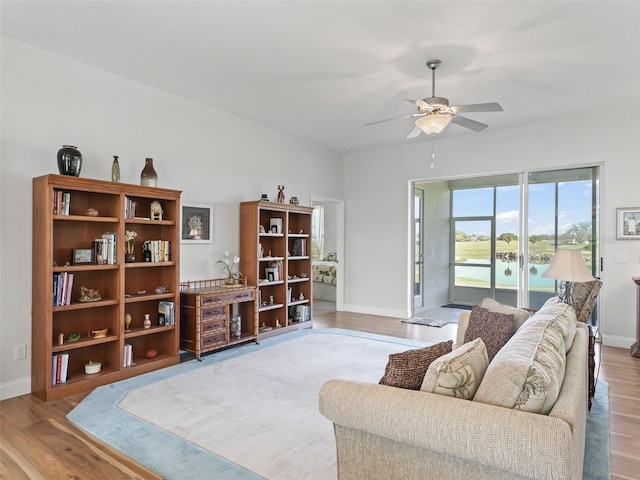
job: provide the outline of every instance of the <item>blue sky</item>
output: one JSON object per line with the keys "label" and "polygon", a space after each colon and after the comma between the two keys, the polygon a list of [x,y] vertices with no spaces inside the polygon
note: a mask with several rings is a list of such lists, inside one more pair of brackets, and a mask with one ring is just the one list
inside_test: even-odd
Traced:
{"label": "blue sky", "polygon": [[[558,184],[558,232],[563,233],[574,224],[591,221],[591,208],[592,185],[591,181],[562,182]],[[554,233],[555,213],[555,183],[529,185],[529,235],[546,235]],[[503,233],[519,233],[518,223],[519,211],[519,186],[498,187],[496,195],[496,232],[498,236]],[[454,192],[454,216],[492,216],[493,188],[459,189]],[[460,222],[456,227],[468,234],[489,235],[489,222]]]}

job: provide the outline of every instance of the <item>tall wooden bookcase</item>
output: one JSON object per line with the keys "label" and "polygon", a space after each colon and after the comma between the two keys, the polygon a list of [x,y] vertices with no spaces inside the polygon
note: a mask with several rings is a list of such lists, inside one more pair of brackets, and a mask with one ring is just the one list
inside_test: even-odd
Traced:
{"label": "tall wooden bookcase", "polygon": [[[179,265],[180,191],[57,175],[47,175],[33,179],[32,316],[32,362],[31,385],[32,393],[45,400],[51,400],[171,365],[179,363]],[[79,264],[71,251],[78,249],[92,249],[92,242],[105,233],[115,233],[115,255],[111,264],[103,263],[97,264],[95,256],[81,259],[90,263]],[[157,240],[168,241],[167,259],[152,258],[159,261],[143,261],[142,242]],[[55,278],[61,275],[74,276],[68,304],[55,306]],[[160,301],[174,302],[175,320],[173,325],[159,325],[158,306]],[[67,376],[57,383],[53,374],[53,357],[61,354],[68,354]],[[134,261],[125,264],[125,231],[136,231]],[[95,301],[80,301],[82,287],[98,291],[100,299]],[[159,201],[163,210],[162,219],[150,219],[150,207],[153,200]],[[85,374],[85,365],[90,362],[101,362],[101,370],[97,373]],[[68,213],[55,208],[64,197]],[[149,314],[152,324],[148,329],[143,326],[145,314]],[[128,312],[132,319],[129,329],[125,330],[125,316]],[[133,351],[131,366],[125,366],[129,357],[125,350]],[[81,334],[79,339],[70,341],[69,333]],[[135,202],[135,218],[129,207]]]}
{"label": "tall wooden bookcase", "polygon": [[311,233],[312,215],[313,207],[300,206],[264,201],[241,202],[240,209],[240,270],[247,278],[248,284],[258,285],[258,309],[259,337],[266,337],[302,328],[312,328],[311,313],[312,302]]}

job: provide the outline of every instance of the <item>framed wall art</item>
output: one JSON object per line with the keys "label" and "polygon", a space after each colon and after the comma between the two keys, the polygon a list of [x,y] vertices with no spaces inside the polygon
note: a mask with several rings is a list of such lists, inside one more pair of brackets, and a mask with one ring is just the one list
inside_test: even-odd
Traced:
{"label": "framed wall art", "polygon": [[182,203],[181,208],[181,243],[212,243],[213,235],[213,205],[200,204]]}
{"label": "framed wall art", "polygon": [[633,208],[617,208],[617,223],[616,239],[621,240],[640,240],[640,207]]}

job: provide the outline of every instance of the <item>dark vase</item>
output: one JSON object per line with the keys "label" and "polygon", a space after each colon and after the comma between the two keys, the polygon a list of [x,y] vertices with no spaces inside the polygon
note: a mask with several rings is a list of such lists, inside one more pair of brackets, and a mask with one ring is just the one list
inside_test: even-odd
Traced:
{"label": "dark vase", "polygon": [[136,258],[134,254],[132,253],[126,253],[125,256],[125,262],[128,263],[132,263],[136,261]]}
{"label": "dark vase", "polygon": [[82,156],[75,146],[65,145],[57,152],[57,160],[59,172],[61,175],[74,176],[79,177],[82,165]]}
{"label": "dark vase", "polygon": [[141,173],[140,184],[144,186],[157,187],[157,174],[153,166],[153,158],[145,158],[145,165]]}

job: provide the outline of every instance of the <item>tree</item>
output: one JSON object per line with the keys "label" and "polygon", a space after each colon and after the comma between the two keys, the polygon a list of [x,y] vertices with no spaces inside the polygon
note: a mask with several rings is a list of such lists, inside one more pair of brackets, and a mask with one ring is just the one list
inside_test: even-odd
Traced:
{"label": "tree", "polygon": [[497,239],[506,242],[508,246],[512,240],[517,240],[518,238],[519,237],[515,234],[506,232],[500,235]]}
{"label": "tree", "polygon": [[455,232],[456,242],[460,242],[467,241],[469,238],[467,234],[461,231],[457,231]]}
{"label": "tree", "polygon": [[592,226],[591,222],[583,222],[576,224],[572,225],[561,237],[568,243],[574,243],[582,244],[589,243],[592,238]]}
{"label": "tree", "polygon": [[529,240],[534,246],[537,241],[541,240],[541,238],[539,236],[535,235],[531,235],[529,238]]}

